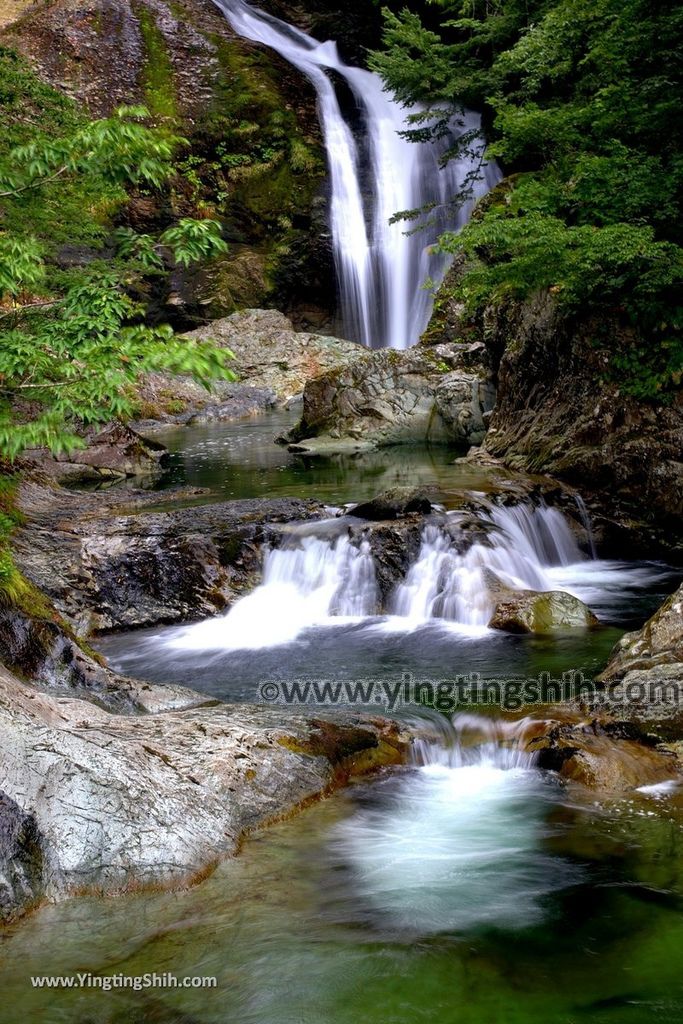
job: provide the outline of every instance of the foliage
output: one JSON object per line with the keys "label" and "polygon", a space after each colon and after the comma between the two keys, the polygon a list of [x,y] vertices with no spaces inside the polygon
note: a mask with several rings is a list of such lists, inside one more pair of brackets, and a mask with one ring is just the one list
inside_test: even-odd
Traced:
{"label": "foliage", "polygon": [[473,312],[508,295],[525,296],[540,288],[551,288],[568,315],[582,311],[629,325],[635,340],[630,352],[614,346],[611,370],[635,395],[665,397],[679,387],[683,365],[683,310],[678,298],[683,272],[680,232],[683,161],[681,149],[680,62],[683,10],[671,0],[652,5],[645,0],[433,0],[425,6],[418,2],[396,13],[385,9],[384,50],[373,55],[372,64],[405,102],[427,104],[432,122],[422,114],[412,135],[443,131],[443,108],[463,102],[483,110],[490,143],[489,151],[513,176],[508,187],[487,201],[461,236],[448,235],[441,241],[445,250],[465,252],[469,262],[459,290]]}
{"label": "foliage", "polygon": [[[227,365],[231,352],[176,337],[169,326],[148,327],[143,306],[132,297],[144,274],[174,263],[184,266],[226,249],[217,221],[183,218],[156,237],[111,231],[104,206],[86,209],[84,219],[99,220],[99,231],[87,234],[90,241],[108,242],[108,250],[93,251],[84,265],[65,268],[55,261],[55,220],[60,197],[105,197],[110,204],[126,196],[125,187],[135,182],[151,190],[162,186],[172,172],[173,153],[182,140],[145,125],[145,108],[123,108],[113,117],[89,123],[65,105],[55,107],[59,115],[47,130],[31,131],[30,138],[0,154],[0,457],[15,458],[25,447],[46,446],[58,454],[81,444],[82,427],[130,414],[133,386],[142,373],[160,369],[192,375],[207,386],[215,378],[234,379]],[[12,84],[19,94],[27,76],[11,58],[0,53],[0,99],[3,89],[13,115]],[[82,241],[77,217],[74,226],[75,242]]]}

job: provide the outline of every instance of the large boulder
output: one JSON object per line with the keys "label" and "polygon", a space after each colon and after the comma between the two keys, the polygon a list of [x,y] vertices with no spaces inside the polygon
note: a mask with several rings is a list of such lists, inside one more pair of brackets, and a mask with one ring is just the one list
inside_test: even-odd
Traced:
{"label": "large boulder", "polygon": [[440,442],[458,444],[465,448],[481,442],[486,430],[486,419],[495,402],[495,392],[486,367],[482,361],[480,348],[462,344],[410,349],[405,351],[381,350],[364,353],[346,366],[312,379],[305,387],[302,419],[289,439],[295,446],[294,450],[315,454],[354,447],[359,450],[406,443]]}
{"label": "large boulder", "polygon": [[0,790],[9,799],[0,801],[0,905],[4,916],[19,911],[34,895],[55,898],[90,889],[108,893],[146,885],[185,884],[237,849],[240,839],[248,831],[343,783],[350,775],[403,760],[404,741],[395,723],[350,712],[283,712],[283,708],[222,705],[138,716],[112,715],[88,702],[38,693],[0,668]]}
{"label": "large boulder", "polygon": [[584,603],[569,593],[562,591],[539,592],[528,590],[508,590],[497,594],[495,608],[488,623],[489,627],[513,633],[534,633],[543,634],[570,629],[580,629],[593,628],[599,625],[598,619]]}
{"label": "large boulder", "polygon": [[235,357],[231,365],[238,378],[237,382],[215,382],[210,392],[189,377],[178,377],[160,372],[146,375],[137,392],[138,428],[146,428],[159,423],[195,423],[231,420],[260,413],[300,395],[309,380],[346,365],[356,358],[361,350],[357,344],[329,336],[296,331],[288,318],[277,310],[248,309],[214,321],[188,334],[189,339],[209,340],[232,351]]}
{"label": "large boulder", "polygon": [[637,670],[648,671],[663,666],[679,665],[683,677],[683,584],[669,597],[640,630],[625,634],[617,644],[607,666],[599,678],[604,682],[612,683],[624,678],[626,674]]}

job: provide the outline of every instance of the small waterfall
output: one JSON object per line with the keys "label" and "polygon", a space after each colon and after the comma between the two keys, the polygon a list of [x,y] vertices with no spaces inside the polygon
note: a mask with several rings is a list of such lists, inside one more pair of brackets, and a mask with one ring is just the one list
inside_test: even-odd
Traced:
{"label": "small waterfall", "polygon": [[[330,217],[344,334],[371,347],[405,348],[417,342],[429,319],[433,300],[424,283],[439,284],[447,268],[449,258],[431,253],[431,248],[444,229],[456,230],[467,221],[474,202],[501,179],[496,164],[482,164],[484,141],[467,146],[471,153],[440,168],[439,159],[454,141],[446,138],[436,143],[411,143],[398,134],[405,129],[408,111],[386,92],[378,75],[342,63],[334,42],[323,43],[240,0],[213,0],[239,35],[273,48],[310,80],[316,91],[329,166],[331,190]],[[350,89],[362,121],[362,136],[356,140],[342,111],[329,71],[342,77]],[[396,212],[430,206],[429,228],[411,233],[406,223],[388,223]],[[481,180],[473,182],[474,199],[455,213],[446,205],[462,188],[469,174],[481,166]],[[480,117],[467,111],[459,119],[454,118],[454,136],[480,129]]]}
{"label": "small waterfall", "polygon": [[485,626],[492,615],[495,602],[490,588],[498,581],[509,588],[548,591],[556,588],[548,571],[551,567],[572,565],[585,559],[564,517],[558,510],[542,506],[517,505],[512,507],[494,508],[480,518],[491,526],[487,544],[477,542],[461,554],[452,535],[439,524],[428,524],[423,533],[421,548],[416,561],[395,593],[392,612],[417,622],[433,618],[440,618],[467,626]]}
{"label": "small waterfall", "polygon": [[415,742],[414,772],[375,786],[376,799],[337,827],[332,844],[332,852],[346,869],[345,883],[378,924],[411,936],[451,932],[462,933],[488,927],[525,928],[542,920],[548,896],[579,881],[579,871],[543,849],[547,813],[562,797],[556,781],[535,769],[532,756],[524,749],[531,722],[509,723],[474,715],[460,715],[439,727],[435,721],[428,726],[429,737]]}
{"label": "small waterfall", "polygon": [[180,629],[165,639],[167,648],[185,650],[222,650],[255,649],[292,642],[307,627],[373,615],[377,609],[378,595],[373,558],[367,540],[355,546],[345,534],[331,540],[308,535],[278,549],[266,551],[262,584],[235,604],[225,615]]}

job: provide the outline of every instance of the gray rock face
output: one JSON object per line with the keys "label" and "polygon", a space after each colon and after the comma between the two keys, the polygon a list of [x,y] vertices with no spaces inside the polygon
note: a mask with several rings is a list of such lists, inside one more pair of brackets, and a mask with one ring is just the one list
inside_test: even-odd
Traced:
{"label": "gray rock face", "polygon": [[540,592],[525,590],[518,591],[508,590],[497,595],[496,606],[488,625],[492,628],[514,633],[535,633],[544,634],[568,629],[591,628],[599,625],[598,620],[586,605],[577,598],[563,591]]}
{"label": "gray rock face", "polygon": [[246,500],[155,513],[142,511],[133,499],[127,508],[124,496],[85,495],[27,485],[21,490],[20,501],[28,522],[13,540],[16,563],[27,578],[47,596],[80,636],[92,631],[135,627],[214,614],[255,584],[261,565],[263,544],[275,537],[287,522],[324,518],[326,509],[317,502],[294,499]]}
{"label": "gray rock face", "polygon": [[232,365],[241,383],[273,392],[280,401],[300,393],[307,381],[349,364],[365,350],[358,344],[333,337],[294,331],[291,321],[283,313],[270,309],[251,309],[238,312],[193,331],[187,337],[203,340],[208,338],[223,347],[229,347],[236,357]]}
{"label": "gray rock face", "polygon": [[336,449],[345,451],[354,444],[358,450],[397,444],[423,442],[451,442],[467,446],[480,443],[485,433],[485,417],[494,405],[495,393],[486,368],[477,361],[479,353],[467,345],[444,345],[433,348],[417,348],[402,352],[383,350],[366,353],[348,365],[313,379],[305,386],[302,420],[290,439],[298,451],[327,452]]}
{"label": "gray rock face", "polygon": [[140,885],[185,883],[234,851],[242,834],[345,781],[350,774],[403,759],[403,741],[396,724],[350,712],[288,713],[279,708],[222,705],[139,716],[112,715],[84,701],[38,693],[0,668],[0,789],[9,799],[0,805],[0,878],[10,878],[0,887],[6,916],[42,890],[49,899],[90,888],[112,892]]}
{"label": "gray rock face", "polygon": [[610,662],[602,674],[601,679],[608,682],[621,678],[628,672],[635,670],[648,670],[662,665],[683,664],[683,584],[673,593],[639,631],[624,634],[612,654]]}
{"label": "gray rock face", "polygon": [[49,616],[45,610],[40,617],[36,608],[32,615],[19,608],[0,608],[0,660],[4,666],[24,679],[34,680],[37,687],[45,691],[86,699],[114,713],[144,713],[190,707],[206,703],[206,699],[194,691],[177,686],[152,687],[148,683],[117,675],[108,669],[94,653],[89,653],[77,643],[67,624],[55,614]]}
{"label": "gray rock face", "polygon": [[161,423],[197,423],[232,420],[261,413],[301,393],[307,381],[332,370],[346,365],[358,356],[360,348],[357,344],[331,337],[295,331],[289,319],[277,310],[248,309],[214,321],[188,334],[188,338],[211,341],[232,351],[236,357],[231,366],[238,378],[237,382],[215,382],[210,393],[192,379],[160,373],[149,374],[142,382],[137,394],[142,415],[136,423],[137,428],[144,430]]}
{"label": "gray rock face", "polygon": [[44,859],[43,842],[33,814],[24,811],[6,794],[0,791],[0,924],[9,922],[40,900],[44,894]]}

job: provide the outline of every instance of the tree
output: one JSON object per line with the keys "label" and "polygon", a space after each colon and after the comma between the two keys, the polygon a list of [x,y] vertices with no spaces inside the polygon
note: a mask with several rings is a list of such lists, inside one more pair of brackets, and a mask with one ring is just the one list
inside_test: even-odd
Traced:
{"label": "tree", "polygon": [[633,328],[634,350],[612,352],[611,371],[630,391],[643,397],[670,397],[679,387],[683,370],[683,308],[680,300],[683,266],[680,230],[683,190],[682,115],[679,100],[683,9],[671,0],[652,5],[648,0],[431,0],[425,5],[419,1],[395,14],[385,9],[384,50],[373,54],[372,65],[405,103],[424,103],[435,111],[430,123],[423,114],[408,132],[418,139],[443,130],[443,109],[455,110],[461,101],[484,111],[490,153],[512,177],[485,202],[461,235],[446,234],[440,243],[446,251],[466,253],[466,271],[457,287],[475,316],[488,304],[550,288],[568,317],[580,313],[623,322]]}
{"label": "tree", "polygon": [[26,144],[12,148],[0,162],[0,210],[6,229],[0,232],[0,456],[12,460],[27,447],[45,446],[57,453],[83,445],[82,428],[131,413],[136,380],[149,371],[161,370],[192,375],[208,387],[213,379],[235,379],[228,365],[233,353],[209,344],[176,337],[169,326],[151,327],[145,323],[145,306],[132,298],[132,290],[143,275],[162,266],[164,257],[184,265],[226,250],[219,223],[209,220],[182,219],[155,238],[125,230],[110,234],[115,250],[85,267],[62,272],[50,258],[49,243],[30,230],[41,219],[31,206],[34,196],[48,193],[58,202],[61,188],[78,183],[84,196],[110,193],[120,201],[128,184],[158,188],[171,176],[173,151],[184,141],[144,125],[145,108],[123,108],[110,118],[74,125],[70,131],[50,138],[42,134]]}

